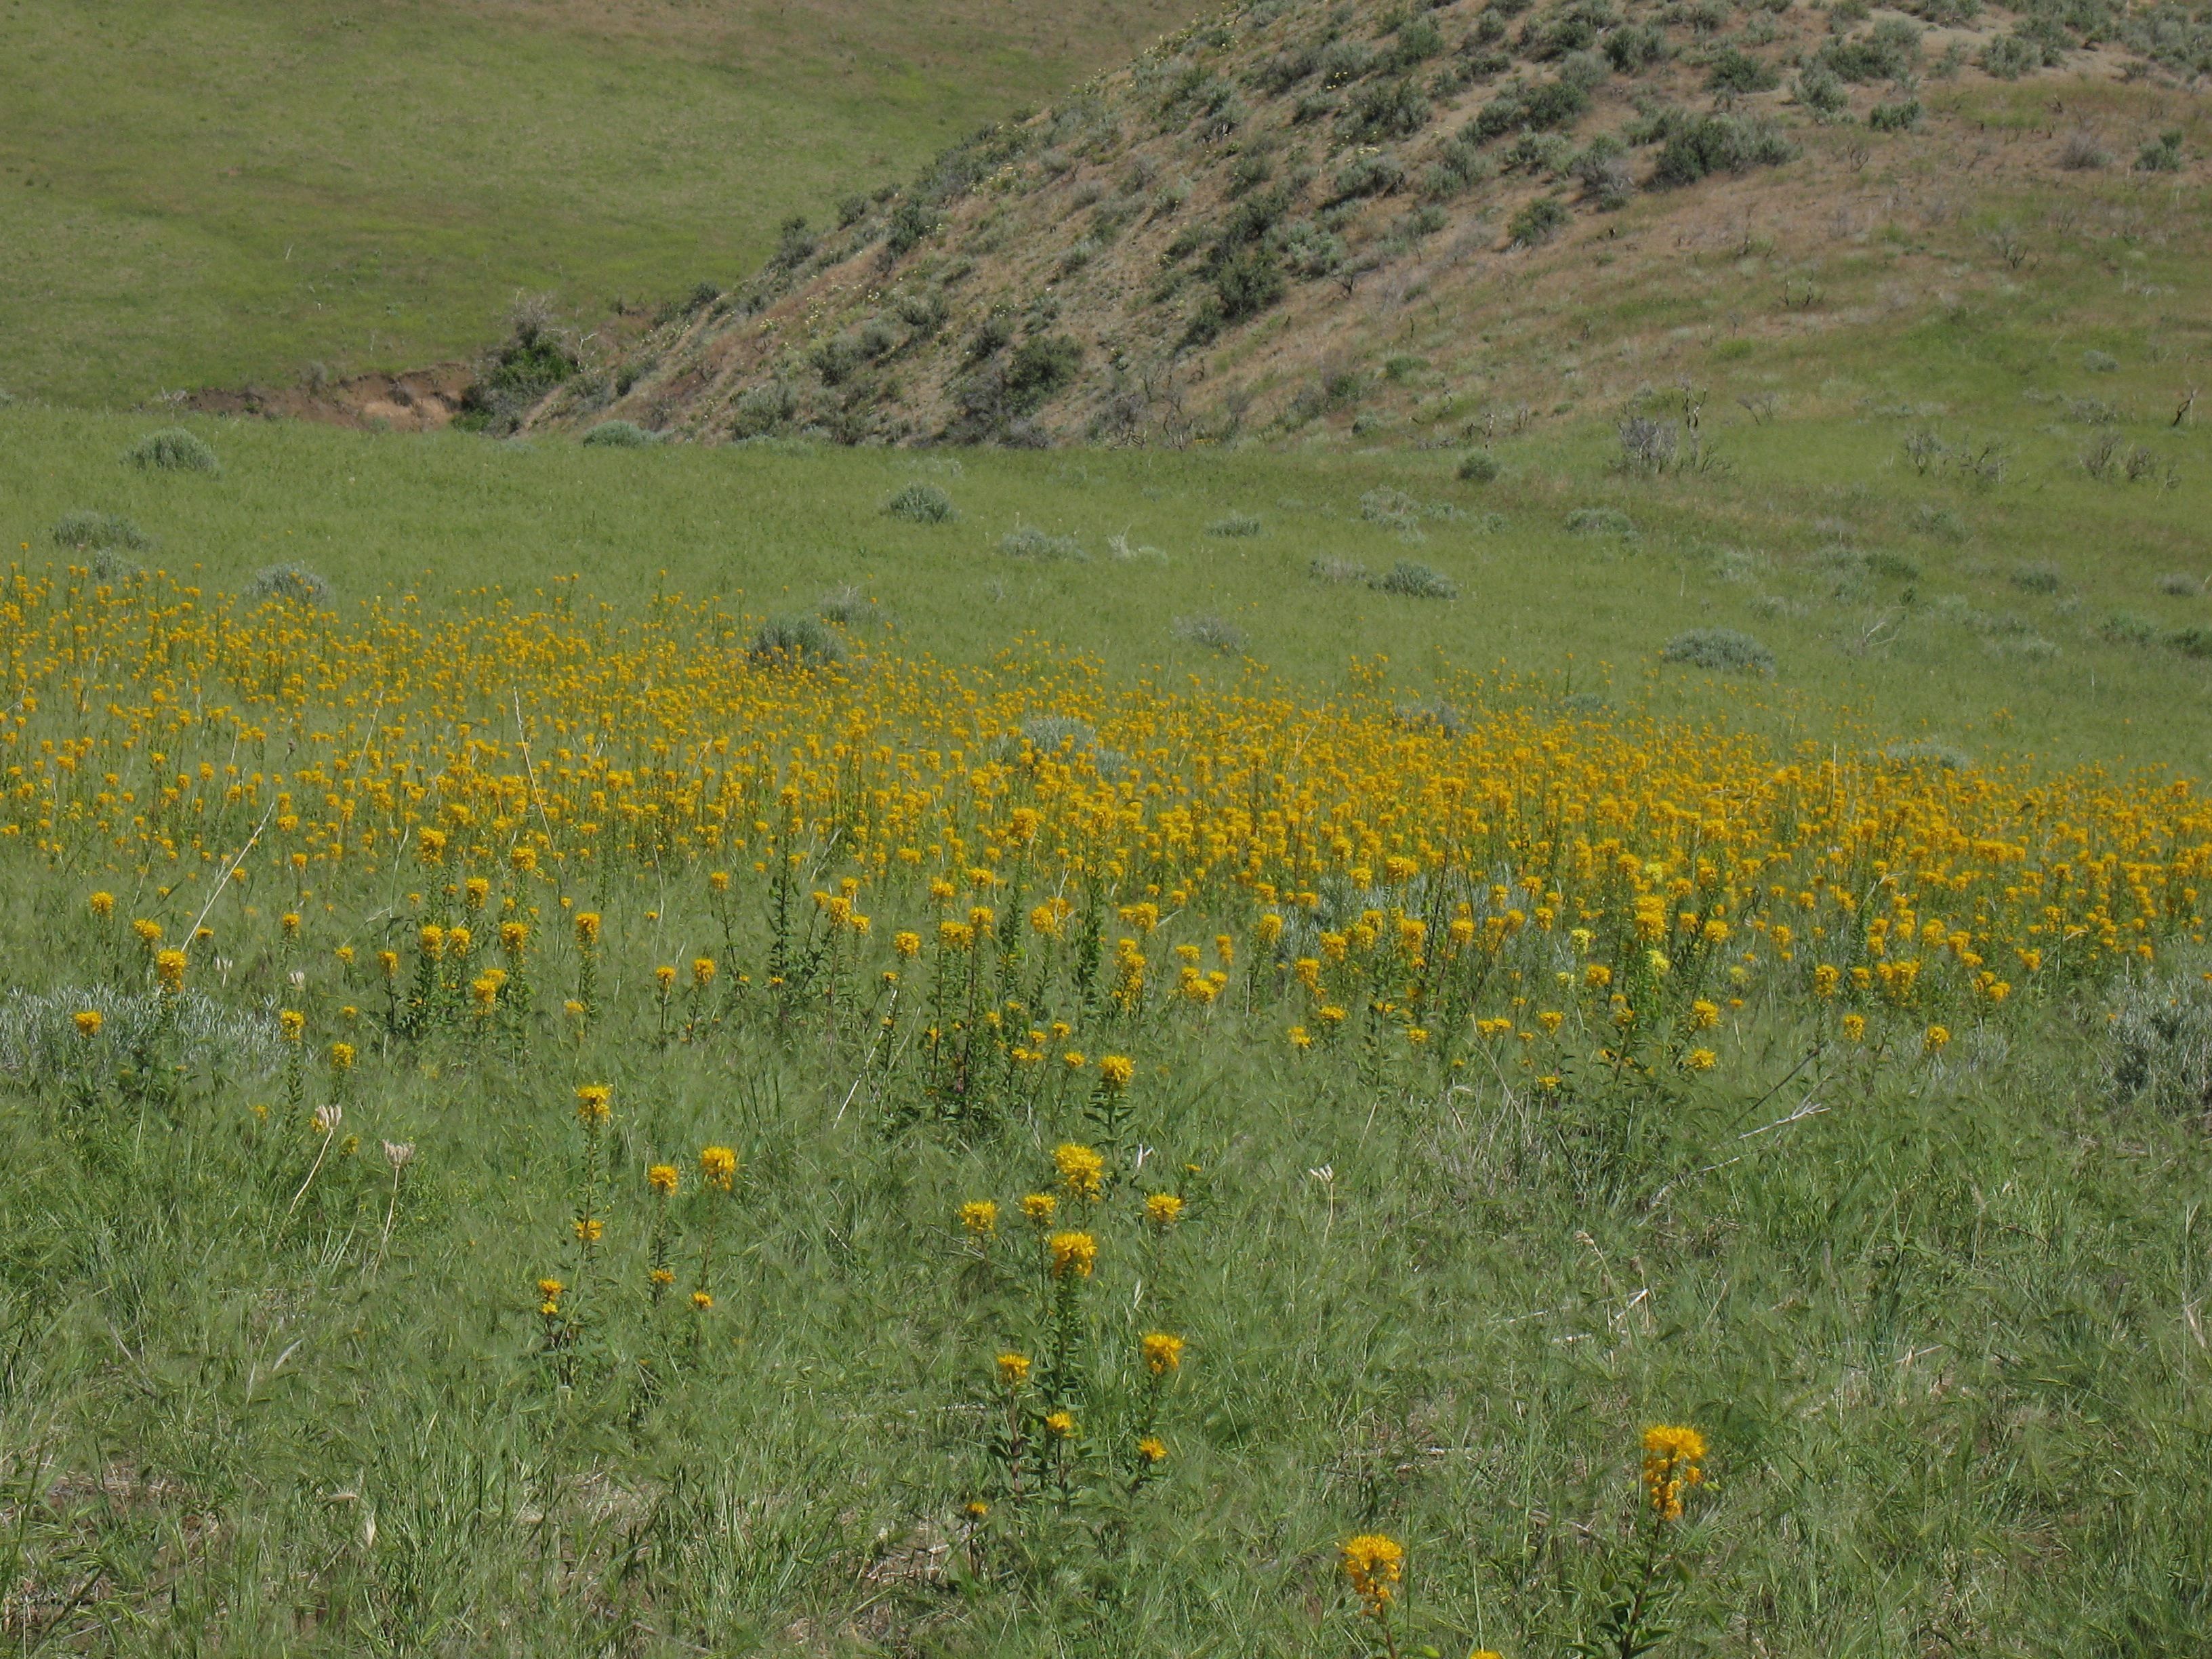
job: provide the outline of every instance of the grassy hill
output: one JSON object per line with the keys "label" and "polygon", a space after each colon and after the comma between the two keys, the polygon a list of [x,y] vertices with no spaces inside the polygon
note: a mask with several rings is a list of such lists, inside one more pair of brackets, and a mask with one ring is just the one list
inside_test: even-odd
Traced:
{"label": "grassy hill", "polygon": [[553,291],[588,317],[751,270],[772,246],[779,219],[902,170],[955,137],[1127,54],[1179,16],[1147,0],[1034,17],[984,0],[908,7],[635,0],[602,5],[558,0],[376,0],[312,8],[262,0],[180,7],[139,0],[9,0],[0,90],[0,294],[6,294],[0,390],[59,402],[129,404],[173,389],[413,367],[470,351],[495,335],[516,291]]}
{"label": "grassy hill", "polygon": [[1547,421],[1610,418],[1682,390],[1714,409],[1844,412],[1885,378],[1902,400],[1976,419],[2039,374],[2073,371],[2094,351],[2140,368],[2144,415],[2170,416],[2203,375],[2209,181],[2204,70],[2212,26],[2174,9],[2056,13],[1967,5],[1874,12],[1864,7],[1458,3],[1432,9],[1264,4],[1191,27],[1046,112],[963,146],[842,229],[796,235],[758,276],[567,386],[538,417],[568,422],[619,416],[709,441],[808,428],[846,441],[989,438],[1010,441],[1485,442]]}

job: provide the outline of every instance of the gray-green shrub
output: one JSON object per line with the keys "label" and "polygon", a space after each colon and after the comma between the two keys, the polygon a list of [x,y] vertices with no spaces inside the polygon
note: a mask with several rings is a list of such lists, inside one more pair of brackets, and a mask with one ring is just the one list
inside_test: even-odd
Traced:
{"label": "gray-green shrub", "polygon": [[151,539],[131,519],[118,515],[88,511],[70,512],[56,523],[50,533],[55,546],[75,550],[111,550],[122,549],[142,550],[152,545]]}
{"label": "gray-green shrub", "polygon": [[833,666],[843,660],[842,645],[818,617],[803,614],[769,618],[760,625],[748,647],[747,659],[753,666],[772,672],[794,672]]}
{"label": "gray-green shrub", "polygon": [[580,442],[588,446],[624,447],[657,447],[662,441],[659,434],[627,420],[617,419],[603,422],[586,433]]}
{"label": "gray-green shrub", "polygon": [[183,428],[170,428],[153,432],[138,440],[125,453],[127,462],[146,471],[193,471],[214,476],[221,470],[213,448],[196,434]]}
{"label": "gray-green shrub", "polygon": [[906,484],[885,501],[881,509],[884,514],[918,524],[936,525],[951,523],[957,520],[960,513],[946,492],[934,484],[915,482]]}
{"label": "gray-green shrub", "polygon": [[1752,674],[1766,678],[1776,672],[1776,660],[1771,650],[1753,637],[1732,629],[1717,627],[1690,629],[1672,638],[1661,653],[1662,661],[1685,664],[1713,672]]}
{"label": "gray-green shrub", "polygon": [[291,562],[267,567],[255,573],[247,584],[247,595],[257,602],[280,601],[313,610],[326,610],[334,600],[333,590],[325,578],[302,563]]}
{"label": "gray-green shrub", "polygon": [[1400,561],[1374,582],[1377,591],[1398,596],[1432,599],[1455,599],[1457,596],[1456,585],[1449,578],[1425,564],[1410,561]]}

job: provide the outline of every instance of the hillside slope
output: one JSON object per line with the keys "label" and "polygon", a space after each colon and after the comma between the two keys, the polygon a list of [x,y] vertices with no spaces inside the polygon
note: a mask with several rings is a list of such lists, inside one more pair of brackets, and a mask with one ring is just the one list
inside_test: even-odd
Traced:
{"label": "hillside slope", "polygon": [[1188,16],[1180,0],[1101,0],[1048,13],[995,0],[948,0],[924,8],[853,0],[360,0],[344,7],[235,0],[180,6],[149,0],[9,0],[0,34],[0,388],[18,396],[81,404],[134,403],[167,390],[413,368],[479,346],[520,290],[558,292],[565,304],[591,316],[753,268],[775,244],[775,224],[792,210],[919,161],[959,131],[1060,90]]}
{"label": "hillside slope", "polygon": [[2212,9],[2110,9],[2099,0],[2017,12],[1964,0],[1924,0],[1918,17],[1849,0],[1830,6],[1456,0],[1428,11],[1382,4],[1262,0],[1197,24],[1035,118],[977,134],[901,190],[849,200],[836,229],[788,222],[781,250],[750,283],[692,308],[563,387],[531,416],[539,425],[622,419],[704,441],[805,431],[844,441],[1196,441],[1334,432],[1463,444],[1678,382],[1694,443],[1698,402],[1718,365],[1756,419],[1787,382],[1803,403],[1869,358],[1923,377],[1923,395],[1959,390],[2015,357],[2125,349],[2131,362],[2189,362],[2204,350]]}

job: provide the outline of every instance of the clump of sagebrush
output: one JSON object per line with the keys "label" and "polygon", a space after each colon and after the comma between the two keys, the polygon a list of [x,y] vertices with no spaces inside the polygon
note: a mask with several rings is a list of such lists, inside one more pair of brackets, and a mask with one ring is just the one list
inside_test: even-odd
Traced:
{"label": "clump of sagebrush", "polygon": [[1240,538],[1257,536],[1264,532],[1264,522],[1257,516],[1243,514],[1234,514],[1209,523],[1205,529],[1205,534],[1224,538]]}
{"label": "clump of sagebrush", "polygon": [[627,420],[616,419],[602,422],[586,434],[581,441],[585,445],[622,447],[655,447],[662,441],[660,435]]}
{"label": "clump of sagebrush", "polygon": [[1411,561],[1400,561],[1373,583],[1377,591],[1398,596],[1432,599],[1455,599],[1457,595],[1456,586],[1450,579],[1423,563]]}
{"label": "clump of sagebrush", "polygon": [[170,1059],[185,1059],[232,1077],[259,1077],[273,1071],[280,1056],[276,1030],[266,1018],[224,1008],[198,991],[185,991],[166,999],[161,992],[125,992],[106,983],[38,993],[14,990],[0,1006],[0,1070],[36,1085],[68,1076],[85,1040],[76,1016],[90,1010],[102,1016],[97,1031],[104,1063],[149,1053],[164,1041],[179,1049]]}
{"label": "clump of sagebrush", "polygon": [[1170,633],[1179,641],[1224,655],[1241,655],[1247,647],[1247,639],[1243,630],[1223,618],[1209,614],[1176,617],[1170,624]]}
{"label": "clump of sagebrush", "polygon": [[1584,508],[1570,512],[1565,522],[1569,531],[1577,534],[1630,536],[1635,534],[1636,526],[1626,514],[1613,508]]}
{"label": "clump of sagebrush", "polygon": [[315,610],[326,609],[333,600],[333,591],[325,579],[305,565],[294,562],[268,567],[254,574],[247,584],[247,595],[258,602],[278,601]]}
{"label": "clump of sagebrush", "polygon": [[954,522],[959,518],[958,510],[946,492],[936,485],[920,482],[909,483],[890,495],[882,505],[881,513],[916,524],[933,525]]}
{"label": "clump of sagebrush", "polygon": [[747,649],[747,660],[755,667],[775,672],[793,672],[834,666],[843,659],[843,647],[821,619],[811,614],[768,618],[760,625]]}
{"label": "clump of sagebrush", "polygon": [[2158,577],[2156,583],[2158,592],[2170,597],[2185,598],[2194,597],[2204,592],[2205,584],[2199,579],[2183,573],[2169,573]]}
{"label": "clump of sagebrush", "polygon": [[1032,526],[1022,526],[1001,538],[1000,551],[1010,557],[1034,560],[1061,560],[1081,562],[1088,557],[1079,540],[1073,535],[1054,535]]}
{"label": "clump of sagebrush", "polygon": [[213,476],[221,471],[215,452],[204,441],[184,428],[171,428],[148,434],[125,452],[125,460],[144,471],[193,471]]}
{"label": "clump of sagebrush", "polygon": [[1309,563],[1309,575],[1312,580],[1334,585],[1367,585],[1370,580],[1370,574],[1364,564],[1350,560],[1334,557],[1316,557]]}
{"label": "clump of sagebrush", "polygon": [[76,511],[64,515],[52,528],[50,538],[58,547],[72,550],[144,550],[152,545],[151,539],[128,517],[90,511]]}
{"label": "clump of sagebrush", "polygon": [[2046,563],[2023,563],[2014,568],[2008,574],[2011,585],[2024,592],[2046,595],[2057,592],[2063,584],[2063,575],[2056,568]]}
{"label": "clump of sagebrush", "polygon": [[1972,757],[1961,748],[1942,738],[1932,737],[1893,742],[1880,751],[1880,758],[1889,765],[1905,768],[1934,767],[1942,769],[1962,771],[1971,770],[1974,763]]}
{"label": "clump of sagebrush", "polygon": [[2212,1120],[2212,979],[2194,972],[2126,985],[2120,992],[2112,1026],[2110,1070],[2115,1090],[2123,1103],[2140,1099],[2162,1113]]}
{"label": "clump of sagebrush", "polygon": [[1474,451],[1462,459],[1457,469],[1456,477],[1462,481],[1485,483],[1493,482],[1499,474],[1499,465],[1490,451]]}
{"label": "clump of sagebrush", "polygon": [[871,612],[872,604],[857,586],[848,584],[824,594],[817,603],[817,611],[823,620],[838,626],[849,627],[866,618]]}
{"label": "clump of sagebrush", "polygon": [[1753,674],[1770,678],[1776,671],[1776,659],[1768,648],[1752,636],[1726,627],[1689,629],[1669,641],[1661,653],[1663,661],[1682,663],[1714,672]]}

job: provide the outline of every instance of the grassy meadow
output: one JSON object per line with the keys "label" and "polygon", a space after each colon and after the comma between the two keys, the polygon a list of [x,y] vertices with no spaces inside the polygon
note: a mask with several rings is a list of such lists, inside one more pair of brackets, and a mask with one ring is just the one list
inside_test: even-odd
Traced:
{"label": "grassy meadow", "polygon": [[958,136],[1136,48],[1177,15],[1140,0],[1037,21],[981,1],[915,9],[834,3],[795,8],[667,0],[586,5],[545,0],[398,1],[315,9],[249,0],[183,8],[137,0],[10,0],[0,83],[0,289],[10,295],[0,388],[17,396],[76,404],[132,404],[170,390],[406,368],[472,352],[493,339],[517,291],[552,291],[588,323],[625,304],[650,307],[703,280],[726,284],[765,256],[786,215],[824,216],[841,195],[886,184]]}
{"label": "grassy meadow", "polygon": [[[2069,434],[2016,422],[2002,481],[1911,464],[1908,416],[1744,422],[1727,476],[1632,482],[1609,433],[1497,445],[1499,477],[1462,482],[1458,454],[629,449],[194,422],[219,472],[129,465],[147,417],[0,410],[0,511],[20,562],[0,614],[10,679],[0,841],[12,986],[0,1009],[0,1620],[24,1651],[106,1653],[1570,1654],[2185,1654],[2207,1619],[2205,1129],[2212,1032],[2203,936],[2205,668],[2197,428],[2176,435],[2174,486],[2082,476]],[[1773,653],[1771,678],[1659,660],[1691,629],[1735,629]],[[917,524],[881,510],[913,485],[943,490],[957,519]],[[1449,600],[1369,585],[1409,563]]]}

